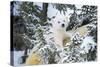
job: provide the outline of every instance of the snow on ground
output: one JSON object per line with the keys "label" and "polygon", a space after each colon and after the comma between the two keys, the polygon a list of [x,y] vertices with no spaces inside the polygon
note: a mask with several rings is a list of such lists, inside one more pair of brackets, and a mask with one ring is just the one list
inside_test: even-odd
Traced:
{"label": "snow on ground", "polygon": [[24,55],[24,51],[14,51],[14,66],[18,66],[19,65],[21,61],[21,57]]}

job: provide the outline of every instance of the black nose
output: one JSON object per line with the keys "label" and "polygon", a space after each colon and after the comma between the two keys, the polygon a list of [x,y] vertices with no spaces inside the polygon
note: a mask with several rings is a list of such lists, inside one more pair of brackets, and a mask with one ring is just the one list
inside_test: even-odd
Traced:
{"label": "black nose", "polygon": [[62,27],[65,27],[65,24],[62,24]]}

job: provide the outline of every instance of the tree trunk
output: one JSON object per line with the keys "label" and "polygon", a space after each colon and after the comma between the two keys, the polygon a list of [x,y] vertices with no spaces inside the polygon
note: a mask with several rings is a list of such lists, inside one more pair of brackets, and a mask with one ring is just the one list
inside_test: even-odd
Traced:
{"label": "tree trunk", "polygon": [[48,7],[48,3],[43,3],[43,11],[42,9],[43,12],[42,17],[42,21],[45,22],[47,21],[47,15]]}

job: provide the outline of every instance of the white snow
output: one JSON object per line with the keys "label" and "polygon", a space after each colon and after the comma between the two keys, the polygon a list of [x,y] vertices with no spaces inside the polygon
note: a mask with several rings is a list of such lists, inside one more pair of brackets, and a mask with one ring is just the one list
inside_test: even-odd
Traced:
{"label": "white snow", "polygon": [[[75,5],[77,7],[75,8],[81,9],[82,5],[77,5],[79,4]],[[78,9],[77,14],[80,14],[81,12],[81,10],[79,10]]]}
{"label": "white snow", "polygon": [[[81,49],[85,49],[84,50],[87,54],[90,48],[91,49],[92,46],[92,51],[96,45],[96,44],[93,39],[93,37],[87,36],[83,41],[83,43],[81,45]],[[90,45],[91,44],[93,45]]]}
{"label": "white snow", "polygon": [[24,51],[14,51],[14,66],[18,66],[20,64],[21,60],[21,56],[25,55],[24,54]]}
{"label": "white snow", "polygon": [[42,3],[38,2],[36,2],[33,4],[39,6],[42,11]]}
{"label": "white snow", "polygon": [[[55,8],[53,8],[52,4],[49,4],[48,9],[48,13],[47,14],[49,18],[53,17],[54,16],[58,16],[58,20],[59,19],[62,17],[68,17],[69,19],[70,16],[74,11],[69,8],[67,8],[67,12],[65,12],[65,16],[62,12],[61,14],[60,11]],[[80,5],[76,5],[75,4],[76,8],[81,9],[82,6]],[[76,12],[79,14],[82,12],[80,10]]]}
{"label": "white snow", "polygon": [[[33,49],[32,48],[31,53],[27,53],[29,54],[33,53],[35,51],[42,53],[44,58],[45,65],[47,62],[48,64],[48,59],[49,53],[45,50],[48,49],[53,53],[55,50],[56,49],[52,49],[56,47],[57,46],[54,46],[52,47],[53,44],[55,44],[55,42],[53,42],[50,38],[54,37],[51,35],[53,34],[47,34],[43,33],[43,35],[47,43],[47,45],[46,45],[41,48],[40,49],[41,45],[42,40],[41,42],[39,41],[39,43],[35,45]],[[55,8],[53,8],[52,4],[49,4],[48,9],[47,16],[50,18],[54,16],[56,16],[56,18],[53,22],[52,20],[51,23],[60,21],[65,19],[67,16],[68,20],[67,23],[69,20],[69,16],[70,18],[71,13],[73,13],[73,10],[72,10],[68,8],[66,13],[65,14],[65,15],[59,11]],[[93,39],[93,37],[87,36],[88,37],[84,37],[86,38],[84,39],[82,44],[80,45],[81,49],[85,50],[82,52],[85,53],[83,52],[88,53],[89,49],[91,49],[92,46],[92,50],[95,48],[96,44]],[[24,51],[14,51],[14,65],[16,66],[20,64],[21,60],[21,56],[25,55],[24,54]],[[60,58],[59,60],[59,56],[58,58],[57,56],[55,60],[58,61],[60,60],[60,62],[57,63],[63,63],[63,61],[64,61],[69,58],[65,55],[65,53],[64,49],[58,47],[57,50],[59,52]],[[29,26],[29,28],[34,30],[35,28],[36,27],[32,24],[25,24]],[[67,31],[67,35],[70,35],[71,38],[73,35],[73,31]],[[24,38],[25,38],[29,40],[30,40],[31,43],[36,41],[29,39],[29,37],[25,35]],[[39,18],[34,15],[28,14],[28,16],[33,16],[34,18],[39,20]],[[42,9],[42,3],[33,3],[36,5],[40,6]],[[79,5],[74,5],[79,9],[82,7]],[[56,28],[60,27],[55,23],[54,26],[55,24],[55,28]],[[38,36],[38,33],[37,33],[33,36]],[[69,43],[66,43],[66,45],[70,45],[70,41]],[[51,31],[46,31],[46,33],[48,33],[52,31],[50,30]],[[78,14],[80,14],[80,11],[77,11]],[[43,52],[41,52],[44,51],[44,52],[45,53],[43,54]],[[45,54],[48,54],[46,55],[44,56],[44,54]],[[65,30],[64,34],[66,32]],[[52,45],[50,44],[51,42],[52,44]],[[38,43],[38,40],[36,40],[37,41]],[[42,30],[42,27],[41,28]],[[91,44],[93,45],[90,45]]]}
{"label": "white snow", "polygon": [[60,19],[62,17],[68,17],[70,13],[73,13],[73,10],[68,9],[66,13],[65,12],[65,16],[62,12],[61,14],[60,11],[55,8],[53,8],[52,4],[49,4],[48,9],[48,10],[47,14],[49,18],[54,17],[52,16],[57,16],[57,19]]}

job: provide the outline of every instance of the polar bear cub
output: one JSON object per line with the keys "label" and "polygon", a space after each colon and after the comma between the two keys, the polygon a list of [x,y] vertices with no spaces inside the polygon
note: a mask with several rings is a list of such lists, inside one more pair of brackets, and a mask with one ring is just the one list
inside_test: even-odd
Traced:
{"label": "polar bear cub", "polygon": [[74,32],[68,31],[67,33],[66,29],[68,26],[69,21],[67,17],[59,17],[57,16],[50,21],[52,24],[51,30],[53,34],[54,40],[57,45],[55,46],[61,47],[65,46],[67,42],[69,42],[71,37],[73,33]]}
{"label": "polar bear cub", "polygon": [[56,44],[55,46],[61,47],[68,46],[65,44],[71,41],[71,37],[74,35],[75,35],[76,32],[80,34],[81,37],[82,35],[82,37],[88,34],[88,32],[87,25],[82,26],[76,29],[72,29],[67,31],[66,30],[68,27],[69,21],[68,17],[61,17],[57,16],[50,21],[50,22],[52,25],[51,30],[53,34],[52,36],[54,37],[54,40]]}

